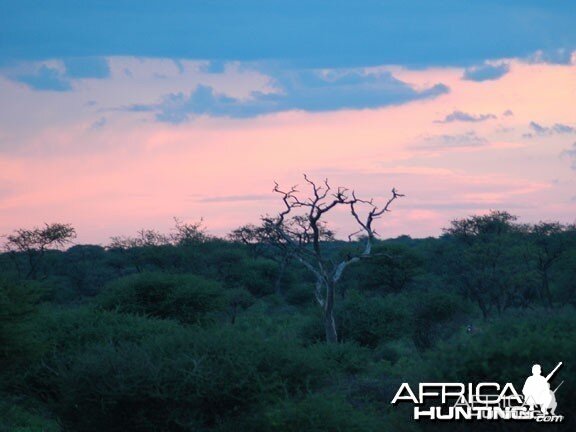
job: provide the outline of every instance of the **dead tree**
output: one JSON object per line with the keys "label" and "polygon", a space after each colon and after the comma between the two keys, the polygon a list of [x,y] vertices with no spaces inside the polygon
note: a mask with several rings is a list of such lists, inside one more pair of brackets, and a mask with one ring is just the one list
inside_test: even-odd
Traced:
{"label": "dead tree", "polygon": [[[316,280],[314,295],[317,303],[322,307],[326,341],[332,343],[339,341],[334,316],[335,290],[345,270],[349,265],[372,256],[372,245],[377,234],[373,226],[374,221],[390,211],[391,204],[398,198],[404,196],[393,189],[390,197],[383,207],[377,207],[372,200],[357,199],[355,192],[342,187],[333,190],[326,179],[320,186],[304,175],[304,179],[311,190],[311,197],[301,198],[296,186],[287,191],[281,190],[276,182],[273,191],[281,195],[285,208],[276,216],[263,218],[264,226],[274,241],[281,247],[291,252],[291,255],[314,275]],[[361,249],[354,253],[348,253],[346,257],[338,259],[324,250],[323,245],[322,232],[325,227],[324,216],[336,207],[348,207],[351,215],[360,228],[348,236],[349,242],[361,235],[359,242],[363,243]]]}

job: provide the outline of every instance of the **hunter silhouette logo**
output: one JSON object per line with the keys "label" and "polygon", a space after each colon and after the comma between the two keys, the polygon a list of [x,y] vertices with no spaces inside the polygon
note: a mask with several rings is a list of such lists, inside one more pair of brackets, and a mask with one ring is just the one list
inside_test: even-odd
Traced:
{"label": "hunter silhouette logo", "polygon": [[552,377],[562,365],[561,361],[552,372],[550,372],[545,378],[541,374],[541,366],[538,364],[533,365],[532,370],[532,376],[527,378],[522,391],[525,398],[525,402],[530,408],[532,410],[539,408],[543,414],[548,414],[548,409],[551,415],[555,415],[557,404],[555,394],[558,389],[563,383],[563,380],[552,392],[549,381]]}
{"label": "hunter silhouette logo", "polygon": [[542,377],[542,367],[536,363],[532,367],[532,375],[526,379],[521,394],[517,391],[512,383],[481,382],[476,384],[451,382],[447,383],[420,383],[415,393],[407,382],[402,384],[391,402],[394,405],[401,402],[411,402],[414,406],[414,420],[422,419],[443,421],[452,420],[519,420],[552,423],[558,423],[564,421],[564,416],[556,414],[557,405],[556,393],[563,381],[552,390],[550,382],[563,363],[561,362],[547,375]]}

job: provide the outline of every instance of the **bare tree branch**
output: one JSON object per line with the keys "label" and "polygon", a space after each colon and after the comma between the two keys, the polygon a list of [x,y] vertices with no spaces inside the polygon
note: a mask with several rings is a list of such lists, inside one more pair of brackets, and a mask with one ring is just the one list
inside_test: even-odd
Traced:
{"label": "bare tree branch", "polygon": [[[281,247],[291,251],[299,262],[307,268],[316,278],[315,299],[324,309],[325,326],[327,342],[335,342],[337,338],[333,315],[335,287],[348,266],[370,256],[372,251],[372,243],[377,234],[373,227],[374,220],[381,218],[389,209],[395,200],[404,196],[393,189],[390,197],[382,208],[376,206],[373,199],[359,199],[354,192],[342,186],[334,190],[326,179],[320,185],[304,174],[304,180],[311,190],[308,198],[300,198],[300,192],[295,185],[288,190],[283,190],[275,181],[273,191],[281,196],[284,207],[276,217],[263,217],[264,226],[269,240]],[[361,233],[365,234],[364,246],[361,252],[354,254],[349,254],[346,258],[335,261],[333,254],[326,253],[321,245],[328,239],[333,238],[333,234],[326,229],[324,216],[338,206],[348,206],[352,216],[360,228],[348,236],[350,243]],[[360,208],[369,208],[363,217]]]}

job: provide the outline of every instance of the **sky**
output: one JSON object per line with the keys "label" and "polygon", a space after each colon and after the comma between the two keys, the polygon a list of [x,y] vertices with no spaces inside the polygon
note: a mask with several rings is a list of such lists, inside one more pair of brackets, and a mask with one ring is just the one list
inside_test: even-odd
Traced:
{"label": "sky", "polygon": [[[405,195],[378,224],[377,230],[384,239],[404,234],[414,237],[437,236],[453,219],[505,209],[529,224],[544,220],[576,223],[576,1],[417,0],[389,1],[250,0],[148,1],[0,0],[0,234],[53,222],[71,223],[78,231],[78,243],[108,244],[110,236],[135,234],[141,228],[170,231],[174,217],[191,222],[202,219],[210,234],[222,236],[245,223],[257,223],[261,215],[278,213],[283,204],[273,191],[274,181],[287,188],[296,184],[304,196],[307,192],[302,173],[315,180],[353,189],[357,195],[384,204],[393,187]],[[342,209],[328,220],[340,238],[355,230],[349,214]]]}

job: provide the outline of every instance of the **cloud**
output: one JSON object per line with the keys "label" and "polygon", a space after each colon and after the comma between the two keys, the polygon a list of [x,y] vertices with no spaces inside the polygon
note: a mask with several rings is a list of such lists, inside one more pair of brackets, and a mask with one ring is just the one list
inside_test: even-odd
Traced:
{"label": "cloud", "polygon": [[470,131],[463,134],[449,135],[449,134],[429,136],[425,137],[422,143],[410,146],[412,149],[419,150],[438,150],[460,148],[469,148],[480,147],[489,143],[485,138],[478,136],[474,131]]}
{"label": "cloud", "polygon": [[2,2],[2,24],[0,28],[0,60],[34,60],[80,56],[123,56],[198,59],[216,59],[246,61],[269,59],[279,59],[308,67],[349,67],[384,64],[427,65],[446,65],[479,63],[489,58],[522,57],[537,50],[576,49],[576,27],[574,23],[574,1],[519,0],[467,2],[464,8],[461,0],[446,0],[439,2],[424,0],[387,1],[367,0],[356,6],[345,0],[332,0],[329,7],[321,0],[266,1],[256,0],[222,0],[217,2],[178,0],[163,4],[150,0],[141,0],[133,7],[134,2],[115,1],[72,2],[68,0],[52,0],[49,7],[35,7],[37,2],[29,0]]}
{"label": "cloud", "polygon": [[449,88],[441,83],[418,91],[408,84],[395,78],[388,72],[369,74],[359,71],[335,71],[325,72],[310,70],[289,70],[275,73],[270,81],[276,92],[265,93],[261,91],[253,91],[248,98],[240,99],[216,92],[212,86],[198,85],[190,94],[176,93],[165,95],[159,103],[147,105],[132,105],[128,110],[139,112],[146,111],[155,112],[157,121],[173,123],[181,123],[195,116],[206,115],[216,117],[249,118],[272,113],[294,110],[317,112],[347,109],[372,109],[390,105],[397,105],[420,99],[432,98],[449,92]]}
{"label": "cloud", "polygon": [[539,63],[568,65],[572,64],[572,58],[573,54],[572,50],[564,48],[557,48],[559,49],[538,50],[526,58],[525,61],[530,64],[541,64]]}
{"label": "cloud", "polygon": [[510,116],[514,116],[514,114],[512,110],[509,109],[505,111],[502,115],[506,117]]}
{"label": "cloud", "polygon": [[537,135],[543,136],[547,136],[559,134],[571,134],[576,133],[576,128],[563,124],[557,123],[549,127],[543,126],[533,121],[531,121],[529,125],[531,130]]}
{"label": "cloud", "polygon": [[13,79],[26,85],[34,90],[45,91],[56,91],[61,92],[66,91],[70,91],[72,88],[70,81],[59,69],[43,65],[35,71],[28,73],[21,74],[11,77]]}
{"label": "cloud", "polygon": [[37,91],[56,91],[60,92],[71,91],[73,88],[72,84],[75,80],[92,78],[100,79],[107,78],[111,75],[107,60],[99,57],[79,57],[65,59],[61,62],[42,62],[38,63],[32,62],[25,62],[13,65],[1,71],[3,75],[12,80],[26,85],[30,88]]}
{"label": "cloud", "polygon": [[576,143],[575,141],[570,149],[565,150],[561,153],[561,157],[567,157],[571,162],[571,168],[576,171]]}
{"label": "cloud", "polygon": [[479,82],[491,80],[496,80],[506,75],[509,71],[509,65],[505,63],[502,63],[497,65],[485,64],[478,66],[476,66],[466,69],[462,78],[466,80]]}
{"label": "cloud", "polygon": [[98,130],[103,128],[107,123],[108,122],[106,117],[101,117],[100,119],[96,121],[90,126],[90,130]]}
{"label": "cloud", "polygon": [[64,65],[66,69],[66,74],[69,78],[76,79],[81,79],[92,78],[99,79],[108,78],[110,75],[110,69],[107,61],[105,58],[97,57],[77,57],[75,58],[70,58],[64,59]]}
{"label": "cloud", "polygon": [[475,115],[467,113],[460,111],[455,111],[450,114],[446,115],[444,119],[435,121],[435,123],[448,123],[461,121],[462,122],[482,122],[488,120],[498,118],[493,114],[483,114]]}

